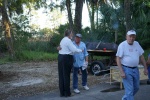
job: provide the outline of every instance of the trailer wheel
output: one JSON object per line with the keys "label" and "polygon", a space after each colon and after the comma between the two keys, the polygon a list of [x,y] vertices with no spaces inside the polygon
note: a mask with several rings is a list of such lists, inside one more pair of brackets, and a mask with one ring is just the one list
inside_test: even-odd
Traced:
{"label": "trailer wheel", "polygon": [[100,62],[96,61],[92,63],[90,67],[90,71],[92,74],[97,76],[105,74],[103,73],[105,72],[100,71],[104,69],[104,64],[103,63],[99,61]]}

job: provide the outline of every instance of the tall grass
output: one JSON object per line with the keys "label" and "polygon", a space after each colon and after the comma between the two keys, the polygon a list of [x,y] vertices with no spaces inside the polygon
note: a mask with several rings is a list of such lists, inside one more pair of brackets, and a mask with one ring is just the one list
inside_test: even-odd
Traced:
{"label": "tall grass", "polygon": [[7,53],[4,57],[0,58],[0,64],[4,64],[9,62],[24,61],[56,61],[57,59],[58,54],[56,53],[51,53],[43,52],[39,51],[41,52],[35,51],[20,51],[22,52],[18,52],[15,57],[14,59],[10,59]]}
{"label": "tall grass", "polygon": [[50,53],[39,51],[40,52],[36,51],[22,51],[20,55],[18,55],[16,59],[18,60],[25,61],[48,61],[46,60],[51,61],[57,60],[57,55],[59,54],[55,53]]}
{"label": "tall grass", "polygon": [[[12,60],[11,58],[10,60],[8,54],[3,57],[0,58],[0,64],[3,64],[8,62],[17,61],[57,61],[57,59],[58,53],[50,53],[39,51],[40,52],[36,51],[22,51],[19,53],[17,53],[16,58]],[[150,49],[146,49],[148,50],[145,50],[144,55],[146,61],[148,57],[149,52],[150,54]],[[99,55],[98,58],[100,58]]]}
{"label": "tall grass", "polygon": [[0,64],[4,64],[10,61],[9,57],[8,56],[6,57],[0,58]]}

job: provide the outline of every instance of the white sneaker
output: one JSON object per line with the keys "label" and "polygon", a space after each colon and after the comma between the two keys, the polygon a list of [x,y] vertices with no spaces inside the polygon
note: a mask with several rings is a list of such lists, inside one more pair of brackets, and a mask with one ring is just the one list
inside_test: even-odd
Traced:
{"label": "white sneaker", "polygon": [[81,92],[77,89],[74,89],[74,92],[78,94]]}
{"label": "white sneaker", "polygon": [[82,87],[86,90],[89,90],[89,86],[88,88],[86,84],[85,86]]}

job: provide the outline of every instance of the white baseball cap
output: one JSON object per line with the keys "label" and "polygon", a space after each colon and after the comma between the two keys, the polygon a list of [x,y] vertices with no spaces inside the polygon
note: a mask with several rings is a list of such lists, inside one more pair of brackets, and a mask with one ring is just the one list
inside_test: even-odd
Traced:
{"label": "white baseball cap", "polygon": [[136,32],[133,30],[131,30],[127,32],[127,35],[136,35]]}
{"label": "white baseball cap", "polygon": [[77,33],[76,36],[77,37],[81,38],[83,36],[81,34]]}

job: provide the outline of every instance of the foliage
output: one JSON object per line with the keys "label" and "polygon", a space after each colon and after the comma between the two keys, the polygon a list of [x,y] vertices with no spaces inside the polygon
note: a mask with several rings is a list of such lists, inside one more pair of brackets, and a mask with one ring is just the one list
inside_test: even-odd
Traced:
{"label": "foliage", "polygon": [[[46,0],[8,0],[8,9],[7,9],[11,24],[11,32],[13,36],[15,53],[16,55],[16,59],[21,59],[23,58],[20,56],[26,57],[22,59],[30,59],[29,58],[24,51],[41,52],[57,52],[56,48],[59,44],[64,35],[64,31],[70,26],[68,24],[64,25],[59,25],[61,26],[56,29],[51,29],[47,28],[40,30],[37,31],[29,27],[29,21],[30,16],[26,15],[22,15],[24,6],[25,4],[28,9],[29,7],[29,12],[30,14],[30,10],[33,6],[36,9],[43,7],[45,7],[49,10],[59,9],[63,10],[67,10],[65,6],[66,2],[65,0],[57,0],[56,2],[50,1],[50,5],[48,6],[47,7]],[[98,18],[97,22],[95,26],[97,26],[97,29],[92,29],[88,27],[82,30],[81,35],[82,33],[83,37],[82,40],[86,42],[87,41],[97,41],[110,42],[114,42],[115,33],[119,34],[118,35],[118,40],[117,42],[118,44],[124,40],[125,40],[125,36],[126,32],[125,27],[126,26],[124,14],[124,1],[122,0],[110,0],[109,2],[105,2],[108,0],[94,0],[95,1],[99,1],[95,3],[95,6],[98,2],[99,3],[95,12],[95,14],[97,9],[97,12],[98,16],[93,16]],[[135,31],[136,29],[137,35],[137,39],[144,49],[145,49],[149,48],[150,40],[150,35],[149,31],[150,27],[150,2],[147,0],[140,0],[132,2],[131,8],[132,14],[132,21]],[[6,51],[7,45],[6,47],[5,39],[4,35],[1,29],[0,30],[3,34],[0,34],[0,51]],[[72,5],[76,3],[81,0],[70,0]],[[86,0],[91,4],[93,0]],[[0,0],[0,6],[2,1],[3,0]],[[78,14],[78,12],[76,12],[76,17]],[[81,22],[80,20],[77,21]],[[72,7],[71,10],[73,10]],[[78,25],[81,23],[77,24]],[[31,29],[30,31],[28,30]]]}
{"label": "foliage", "polygon": [[[57,60],[58,54],[56,53],[48,53],[44,52],[30,51],[22,51],[22,52],[20,55],[19,53],[16,59],[10,60],[8,56],[4,56],[4,57],[0,59],[0,64],[2,64],[14,61],[52,61]],[[144,53],[144,56],[147,61],[148,55],[150,52],[150,48],[148,49],[146,49]],[[95,59],[99,59],[101,58],[97,58]]]}
{"label": "foliage", "polygon": [[5,40],[4,36],[3,38],[2,36],[0,39],[0,53],[6,52],[7,50],[7,46]]}
{"label": "foliage", "polygon": [[57,60],[57,55],[59,54],[55,53],[48,53],[44,52],[30,51],[22,51],[22,52],[15,56],[17,56],[17,59],[15,60],[20,61],[44,61],[48,60],[52,61],[53,60]]}
{"label": "foliage", "polygon": [[9,57],[7,56],[4,57],[0,59],[0,64],[4,64],[10,61]]}
{"label": "foliage", "polygon": [[148,49],[144,49],[144,55],[143,53],[145,60],[148,60],[148,56],[150,53],[150,48],[146,48]]}
{"label": "foliage", "polygon": [[59,44],[61,40],[64,36],[64,33],[67,28],[68,28],[68,24],[64,25],[59,25],[61,26],[57,29],[56,29],[55,33],[51,39],[50,38],[50,43],[51,49],[50,47],[51,50],[49,51],[54,52],[55,51],[56,53],[56,47],[60,45]]}
{"label": "foliage", "polygon": [[144,1],[138,0],[140,1],[135,2],[133,8],[133,17],[134,15],[133,20],[134,26],[137,33],[137,39],[140,43],[145,49],[148,48],[149,48],[150,35],[149,31],[150,27],[150,18],[149,20],[150,16],[150,6],[148,5],[150,2],[148,1],[142,2]]}
{"label": "foliage", "polygon": [[50,49],[51,47],[48,41],[29,41],[25,46],[26,47],[22,50],[34,51],[41,52],[50,52]]}
{"label": "foliage", "polygon": [[46,1],[47,0],[8,0],[8,6],[7,4],[10,14],[11,15],[12,15],[16,12],[18,15],[23,13],[23,5],[25,5],[30,9],[33,4],[35,6],[32,6],[36,9],[38,9],[42,7],[46,7],[47,6]]}
{"label": "foliage", "polygon": [[100,6],[99,9],[98,9],[100,13],[99,14],[100,18],[99,16],[98,28],[96,29],[92,32],[94,36],[95,38],[96,36],[95,40],[96,42],[96,40],[106,42],[115,42],[115,33],[119,34],[118,35],[118,39],[117,44],[123,41],[125,36],[125,32],[124,17],[122,3],[118,1],[112,1],[114,2],[110,1],[109,3],[107,2],[101,1],[99,2]]}
{"label": "foliage", "polygon": [[[122,0],[116,0],[118,1],[112,0],[109,2],[111,3],[105,3],[101,2],[100,8],[101,16],[99,24],[99,34],[103,35],[102,34],[103,32],[110,33],[110,35],[114,35],[115,32],[117,32],[118,36],[118,40],[117,42],[118,44],[124,40],[125,40],[125,33],[126,35],[125,27],[124,12],[124,5]],[[150,9],[148,5],[149,3],[149,1],[146,1],[141,0],[133,2],[132,3],[131,7],[132,15],[132,21],[134,28],[137,33],[137,39],[144,48],[148,48],[148,44],[150,40],[150,36],[149,32],[150,24],[149,25],[150,19],[149,21],[150,13]]]}
{"label": "foliage", "polygon": [[[0,7],[2,19],[3,29],[5,32],[5,38],[7,46],[9,53],[12,58],[14,57],[14,51],[17,52],[14,50],[13,43],[14,42],[13,39],[16,40],[15,39],[17,38],[13,38],[12,40],[12,37],[16,37],[14,36],[13,35],[10,29],[11,25],[11,24],[15,24],[13,23],[11,23],[10,18],[11,20],[12,16],[16,16],[18,13],[18,15],[23,13],[23,5],[27,5],[30,9],[30,6],[31,8],[30,3],[36,4],[34,5],[39,7],[37,8],[44,6],[46,4],[46,0],[42,1],[44,0],[35,0],[37,1],[33,0],[1,0],[0,3]],[[18,25],[20,24],[18,23],[17,23]]]}
{"label": "foliage", "polygon": [[95,30],[91,32],[90,28],[87,27],[81,31],[84,33],[82,33],[83,37],[82,40],[86,42],[100,42],[98,41],[104,42],[108,42],[106,43],[110,42],[114,42],[113,33],[107,32],[102,29],[97,29],[99,30],[95,29]]}
{"label": "foliage", "polygon": [[14,42],[13,40],[14,44],[14,49],[16,53],[17,53],[23,50],[24,48],[25,50],[25,46],[28,42],[28,40],[32,35],[33,34],[20,30],[21,26],[20,28],[17,24],[15,26],[14,24],[15,30],[12,30],[13,36],[13,38]]}

